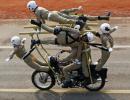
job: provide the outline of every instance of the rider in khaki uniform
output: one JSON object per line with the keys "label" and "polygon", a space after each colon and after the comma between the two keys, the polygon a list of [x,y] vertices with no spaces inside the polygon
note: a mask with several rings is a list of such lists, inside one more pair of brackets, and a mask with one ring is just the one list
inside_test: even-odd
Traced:
{"label": "rider in khaki uniform", "polygon": [[[23,58],[23,57],[27,52],[25,49],[24,44],[25,40],[23,39],[22,41],[20,37],[16,36],[15,36],[11,38],[11,42],[14,48],[14,49],[10,54],[10,56],[5,60],[7,61],[11,60],[16,53],[16,56],[21,59]],[[31,54],[29,56],[24,59],[24,61],[27,65],[36,70],[44,71],[48,71],[49,69],[47,66],[47,64],[41,62],[37,59]]]}
{"label": "rider in khaki uniform", "polygon": [[112,28],[111,27],[108,23],[105,23],[100,26],[101,33],[97,32],[94,32],[94,34],[100,38],[102,45],[103,46],[109,49],[107,50],[109,51],[102,50],[101,53],[101,57],[98,61],[98,63],[96,67],[96,71],[100,71],[104,65],[107,61],[110,56],[110,54],[112,50],[114,44],[113,39],[111,35],[111,33],[117,30],[118,28],[118,26],[116,26]]}
{"label": "rider in khaki uniform", "polygon": [[[80,16],[74,15],[69,15],[56,11],[49,11],[46,9],[42,7],[38,7],[38,6],[35,1],[30,1],[27,3],[27,7],[30,11],[34,12],[34,13],[39,21],[43,21],[41,22],[45,23],[45,20],[48,20],[61,23],[64,24],[74,24],[78,18]],[[84,16],[88,19],[87,20],[93,21],[98,20],[109,20],[109,16]]]}

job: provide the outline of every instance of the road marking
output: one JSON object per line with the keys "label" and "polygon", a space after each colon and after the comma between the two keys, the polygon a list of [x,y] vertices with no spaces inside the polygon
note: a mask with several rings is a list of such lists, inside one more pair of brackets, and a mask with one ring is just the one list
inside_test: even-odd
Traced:
{"label": "road marking", "polygon": [[0,49],[12,49],[14,47],[10,46],[0,46]]}
{"label": "road marking", "polygon": [[[130,48],[130,45],[115,45],[114,47],[115,49],[119,49]],[[51,50],[59,50],[63,48],[65,47],[55,47],[51,48],[49,47],[45,47],[46,49]],[[12,49],[14,47],[10,46],[0,46],[0,49]],[[66,48],[67,50],[67,47]]]}
{"label": "road marking", "polygon": [[[77,90],[77,88],[69,89],[65,89],[59,88],[61,89],[52,89],[50,90],[58,93],[85,93],[89,92],[85,90],[87,89],[82,89],[78,88]],[[22,93],[35,93],[40,91],[37,89],[0,89],[0,92],[9,92]],[[97,93],[99,93],[113,94],[130,94],[130,90],[102,90],[98,92]],[[44,92],[48,92],[50,91],[46,91]],[[95,93],[96,93],[96,92],[93,92]]]}
{"label": "road marking", "polygon": [[130,48],[130,45],[115,45],[114,48]]}

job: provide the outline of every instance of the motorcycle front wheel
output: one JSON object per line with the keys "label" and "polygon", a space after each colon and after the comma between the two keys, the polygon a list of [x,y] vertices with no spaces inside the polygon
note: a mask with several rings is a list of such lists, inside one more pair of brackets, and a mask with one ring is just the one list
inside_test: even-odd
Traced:
{"label": "motorcycle front wheel", "polygon": [[55,80],[54,75],[48,72],[40,71],[34,71],[32,75],[32,82],[34,85],[36,87],[41,90],[49,90],[51,88],[55,85]]}

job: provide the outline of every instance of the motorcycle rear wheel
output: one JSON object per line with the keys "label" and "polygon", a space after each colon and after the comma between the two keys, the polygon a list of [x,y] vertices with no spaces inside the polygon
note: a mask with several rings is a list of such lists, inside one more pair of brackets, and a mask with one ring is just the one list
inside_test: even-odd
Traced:
{"label": "motorcycle rear wheel", "polygon": [[97,79],[93,79],[93,82],[89,84],[86,84],[85,87],[87,90],[92,91],[98,91],[102,89],[105,85],[105,78],[102,78],[100,75]]}

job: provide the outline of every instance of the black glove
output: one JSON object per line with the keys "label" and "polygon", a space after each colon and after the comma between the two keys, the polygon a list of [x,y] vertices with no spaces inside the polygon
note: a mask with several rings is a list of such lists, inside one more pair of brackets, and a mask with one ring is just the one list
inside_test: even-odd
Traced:
{"label": "black glove", "polygon": [[31,20],[31,22],[29,23],[39,26],[37,27],[41,27],[42,22],[40,21],[35,20]]}
{"label": "black glove", "polygon": [[32,47],[36,44],[40,44],[42,42],[39,40],[35,41],[37,40],[31,40],[31,44],[30,48],[34,48]]}
{"label": "black glove", "polygon": [[82,15],[78,17],[78,20],[83,20],[81,21],[85,22],[87,21],[87,17],[84,16],[84,15]]}
{"label": "black glove", "polygon": [[76,20],[76,25],[80,25],[80,29],[78,30],[83,30],[81,29],[85,26],[85,22],[82,20],[78,20],[77,22]]}
{"label": "black glove", "polygon": [[54,30],[54,35],[58,35],[62,30],[62,28],[60,27],[55,27]]}

